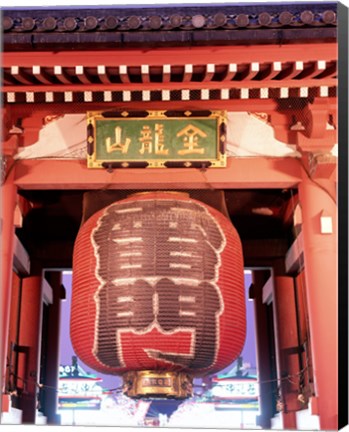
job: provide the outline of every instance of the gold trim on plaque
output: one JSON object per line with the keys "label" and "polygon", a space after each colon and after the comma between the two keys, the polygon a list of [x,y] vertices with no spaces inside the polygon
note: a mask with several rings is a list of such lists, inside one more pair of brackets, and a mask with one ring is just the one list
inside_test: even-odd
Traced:
{"label": "gold trim on plaque", "polygon": [[227,111],[215,110],[204,116],[188,111],[181,115],[167,116],[167,111],[142,111],[143,115],[126,111],[107,116],[105,112],[99,111],[87,112],[87,121],[88,131],[87,142],[88,146],[87,163],[88,168],[105,168],[108,164],[112,167],[129,168],[145,167],[152,168],[181,167],[188,168],[206,166],[216,168],[225,167],[227,162],[225,150],[227,119]]}

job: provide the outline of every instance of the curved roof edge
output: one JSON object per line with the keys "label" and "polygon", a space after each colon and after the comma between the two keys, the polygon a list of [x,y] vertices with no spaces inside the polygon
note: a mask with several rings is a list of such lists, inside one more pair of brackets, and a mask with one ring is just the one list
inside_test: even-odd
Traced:
{"label": "curved roof edge", "polygon": [[68,8],[2,8],[3,47],[5,51],[70,49],[107,49],[127,46],[132,47],[175,46],[241,44],[310,42],[315,40],[331,42],[336,41],[337,31],[337,2],[281,2],[258,4],[253,3],[205,5],[161,5],[145,7],[132,7],[128,6]]}

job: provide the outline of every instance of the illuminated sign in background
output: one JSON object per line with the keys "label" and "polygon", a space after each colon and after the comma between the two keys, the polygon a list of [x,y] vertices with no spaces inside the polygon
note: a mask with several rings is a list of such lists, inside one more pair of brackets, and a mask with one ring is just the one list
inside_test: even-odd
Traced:
{"label": "illuminated sign in background", "polygon": [[216,403],[216,410],[238,410],[259,411],[259,403],[258,399],[259,395],[259,386],[257,380],[253,379],[213,379],[214,387],[209,391],[211,400]]}
{"label": "illuminated sign in background", "polygon": [[168,115],[166,111],[145,111],[134,113],[124,111],[120,113],[115,113],[115,117],[108,117],[100,112],[90,112],[87,116],[88,167],[93,168],[107,167],[109,162],[114,162],[116,167],[165,167],[177,162],[179,166],[190,167],[199,162],[205,163],[205,166],[222,167],[226,166],[226,159],[224,155],[226,115],[225,111],[207,111],[198,116],[194,112],[176,113],[176,117]]}
{"label": "illuminated sign in background", "polygon": [[78,369],[73,366],[60,366],[60,374],[58,392],[58,410],[66,409],[70,410],[75,409],[87,409],[91,410],[94,409],[98,410],[100,409],[103,390],[99,384],[102,380],[99,378],[85,376],[80,374]]}
{"label": "illuminated sign in background", "polygon": [[215,386],[211,389],[212,395],[220,398],[231,399],[258,399],[259,394],[259,390],[257,381],[253,380],[237,380],[233,379],[229,380],[226,380],[217,382]]}

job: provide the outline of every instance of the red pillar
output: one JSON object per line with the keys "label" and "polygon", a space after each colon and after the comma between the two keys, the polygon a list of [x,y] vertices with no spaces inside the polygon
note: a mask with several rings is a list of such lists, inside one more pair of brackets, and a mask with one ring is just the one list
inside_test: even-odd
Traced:
{"label": "red pillar", "polygon": [[23,392],[20,398],[20,407],[23,412],[23,423],[35,423],[38,390],[39,372],[41,332],[42,302],[42,276],[32,276],[22,280],[22,296],[20,322],[19,345],[24,348],[21,361],[19,359],[18,375],[21,379],[18,382],[18,386],[22,386]]}
{"label": "red pillar", "polygon": [[[337,324],[338,320],[337,311],[337,292],[338,288],[337,267],[337,208],[333,198],[334,185],[332,181],[322,180],[321,187],[311,180],[305,175],[299,186],[299,195],[303,220],[302,227],[304,243],[304,252],[305,274],[311,338],[316,400],[313,405],[318,407],[318,412],[320,419],[320,428],[326,430],[337,429],[338,417],[338,357]],[[332,219],[332,233],[321,233],[321,218],[324,214]]]}
{"label": "red pillar", "polygon": [[[276,352],[278,376],[283,406],[282,415],[283,429],[297,429],[295,411],[299,408],[297,398],[298,394],[299,370],[298,336],[297,331],[297,320],[293,278],[286,276],[280,276],[276,275],[274,279],[273,308]],[[288,376],[292,377],[289,380],[284,378]]]}
{"label": "red pillar", "polygon": [[12,278],[12,288],[11,299],[10,312],[9,327],[7,339],[7,360],[9,365],[6,371],[6,383],[9,390],[13,391],[15,387],[14,383],[15,383],[13,374],[15,371],[15,352],[14,348],[17,343],[18,334],[19,326],[18,319],[18,315],[21,293],[21,278],[13,271]]}
{"label": "red pillar", "polygon": [[16,205],[17,189],[14,183],[14,170],[9,168],[13,162],[12,158],[1,155],[6,160],[7,170],[5,167],[4,172],[8,172],[1,186],[1,235],[0,233],[1,241],[1,355],[0,359],[1,365],[1,392],[4,391],[6,368],[7,344],[9,325],[11,295],[14,245],[14,235],[15,231],[14,222],[14,214]]}

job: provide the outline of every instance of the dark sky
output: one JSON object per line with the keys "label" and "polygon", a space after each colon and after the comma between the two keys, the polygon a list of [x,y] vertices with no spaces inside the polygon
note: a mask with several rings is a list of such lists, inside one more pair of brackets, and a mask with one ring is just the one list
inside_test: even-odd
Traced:
{"label": "dark sky", "polygon": [[[67,365],[71,365],[72,356],[75,355],[71,342],[69,329],[70,323],[70,306],[72,279],[72,274],[67,272],[63,274],[63,283],[66,289],[66,300],[62,302],[61,323],[60,348],[60,364]],[[242,354],[244,362],[250,363],[251,367],[255,368],[256,364],[255,355],[255,336],[254,321],[253,302],[248,300],[248,289],[251,283],[251,275],[246,271],[245,276],[246,302],[247,318],[247,333],[246,340]],[[93,371],[90,367],[86,365],[79,359],[78,363],[86,372],[90,372],[95,374],[99,377],[103,379],[102,386],[108,389],[113,389],[121,386],[122,383],[122,379],[116,376],[110,375],[104,375],[98,372]],[[220,373],[225,373],[232,369],[233,364]],[[256,372],[253,368],[251,373]]]}

